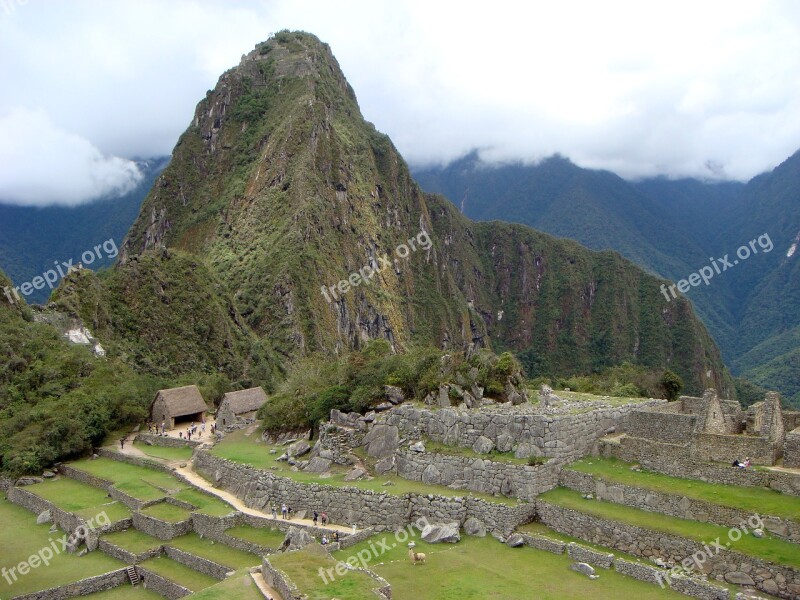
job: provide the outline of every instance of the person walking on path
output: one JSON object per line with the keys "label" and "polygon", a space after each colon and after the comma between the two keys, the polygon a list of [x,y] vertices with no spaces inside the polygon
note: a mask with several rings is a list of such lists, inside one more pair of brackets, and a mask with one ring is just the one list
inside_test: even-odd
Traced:
{"label": "person walking on path", "polygon": [[124,449],[125,438],[124,437],[120,439],[120,448],[123,449]]}
{"label": "person walking on path", "polygon": [[274,503],[271,507],[271,511],[273,516],[273,519],[277,520],[277,508],[275,504]]}
{"label": "person walking on path", "polygon": [[288,517],[288,508],[286,504],[284,503],[281,508],[282,517],[285,521]]}
{"label": "person walking on path", "polygon": [[328,522],[328,517],[327,512],[323,512],[321,515],[321,524],[322,526],[326,526]]}
{"label": "person walking on path", "polygon": [[312,519],[314,527],[315,526],[317,526],[319,516],[317,510],[313,511],[313,519]]}

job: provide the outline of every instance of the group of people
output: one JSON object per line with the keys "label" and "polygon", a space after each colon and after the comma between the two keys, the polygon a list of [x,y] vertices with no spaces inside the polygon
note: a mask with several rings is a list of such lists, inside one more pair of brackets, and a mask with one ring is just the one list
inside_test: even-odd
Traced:
{"label": "group of people", "polygon": [[[198,427],[193,421],[190,426],[186,429],[185,439],[191,440],[192,436],[197,436]],[[206,427],[205,419],[203,419],[200,425],[200,429],[201,435],[205,433]],[[213,435],[216,431],[216,424],[212,422],[211,428],[211,432]],[[179,432],[179,437],[184,440],[184,432]]]}
{"label": "group of people", "polygon": [[321,522],[321,525],[324,526],[328,523],[328,516],[326,512],[322,512],[321,515],[315,510],[313,513],[313,523],[315,527],[318,523],[318,521]]}
{"label": "group of people", "polygon": [[734,467],[743,468],[741,469],[747,468],[751,466],[751,461],[750,457],[745,457],[745,461],[740,461],[738,458],[733,460],[732,466]]}
{"label": "group of people", "polygon": [[158,424],[148,421],[147,423],[148,433],[155,435],[165,435],[166,427],[166,423],[162,422],[160,426]]}

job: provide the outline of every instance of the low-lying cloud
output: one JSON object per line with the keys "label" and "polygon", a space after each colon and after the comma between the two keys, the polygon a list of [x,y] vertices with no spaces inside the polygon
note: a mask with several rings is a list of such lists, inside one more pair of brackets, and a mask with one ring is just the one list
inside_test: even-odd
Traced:
{"label": "low-lying cloud", "polygon": [[121,195],[130,191],[141,181],[142,175],[135,162],[122,158],[103,155],[92,143],[78,135],[65,131],[54,124],[44,112],[24,109],[15,109],[0,118],[0,202],[22,206],[77,205],[108,195]]}

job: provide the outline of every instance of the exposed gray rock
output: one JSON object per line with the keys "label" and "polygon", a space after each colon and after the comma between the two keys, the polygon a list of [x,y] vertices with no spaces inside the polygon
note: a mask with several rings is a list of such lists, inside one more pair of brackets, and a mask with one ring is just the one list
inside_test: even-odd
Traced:
{"label": "exposed gray rock", "polygon": [[746,585],[751,586],[755,585],[754,580],[747,574],[743,572],[739,571],[733,571],[725,574],[724,576],[726,581],[729,583],[740,585]]}
{"label": "exposed gray rock", "polygon": [[585,575],[591,579],[597,579],[599,576],[595,574],[595,571],[593,567],[587,563],[579,562],[575,562],[570,565],[570,568],[575,571],[581,573]]}
{"label": "exposed gray rock", "polygon": [[364,438],[364,445],[368,455],[377,458],[385,458],[394,454],[399,446],[399,431],[397,427],[383,424],[377,424],[368,432]]}
{"label": "exposed gray rock", "polygon": [[413,443],[409,447],[412,451],[421,453],[425,452],[425,446],[423,442],[422,441],[418,441]]}
{"label": "exposed gray rock", "polygon": [[365,475],[366,471],[362,468],[356,467],[348,473],[346,475],[344,478],[345,481],[354,481],[359,479]]}
{"label": "exposed gray rock", "polygon": [[437,398],[438,405],[441,407],[451,407],[449,392],[449,388],[450,389],[448,385],[443,385],[439,387],[439,392]]}
{"label": "exposed gray rock", "polygon": [[378,474],[384,474],[393,470],[396,468],[396,460],[394,455],[393,455],[378,461],[375,466],[375,472]]}
{"label": "exposed gray rock", "polygon": [[506,539],[505,544],[510,547],[514,548],[524,546],[525,541],[522,535],[518,533],[514,533],[510,537]]}
{"label": "exposed gray rock", "polygon": [[317,473],[322,473],[326,471],[330,468],[332,464],[331,460],[320,457],[315,457],[307,464],[304,470],[308,472]]}
{"label": "exposed gray rock", "polygon": [[383,412],[388,410],[394,407],[395,405],[390,402],[383,402],[374,407],[374,411],[377,412]]}
{"label": "exposed gray rock", "polygon": [[453,522],[451,523],[428,524],[424,527],[421,534],[422,539],[429,543],[440,543],[444,542],[451,543],[455,543],[460,541],[459,523]]}
{"label": "exposed gray rock", "polygon": [[405,396],[401,388],[396,386],[386,385],[384,387],[385,394],[389,402],[395,405],[399,404],[405,401]]}
{"label": "exposed gray rock", "polygon": [[281,546],[281,550],[284,551],[298,550],[314,543],[314,539],[305,528],[291,526],[288,531]]}
{"label": "exposed gray rock", "polygon": [[291,445],[287,450],[287,453],[289,456],[298,457],[302,456],[310,452],[312,448],[311,444],[305,440],[298,440]]}
{"label": "exposed gray rock", "polygon": [[495,446],[491,439],[484,436],[480,436],[475,442],[472,446],[472,450],[477,453],[482,454],[488,454],[493,450]]}
{"label": "exposed gray rock", "polygon": [[52,471],[47,470],[43,472],[42,477],[46,479],[51,479],[55,477],[55,473]]}
{"label": "exposed gray rock", "polygon": [[43,478],[34,476],[25,476],[27,477],[22,477],[17,480],[16,485],[19,486],[23,486],[32,485],[37,483],[41,483],[44,481]]}
{"label": "exposed gray rock", "polygon": [[424,470],[421,477],[422,481],[426,484],[439,484],[441,481],[441,473],[434,464],[429,464]]}
{"label": "exposed gray rock", "polygon": [[503,452],[510,452],[513,448],[514,439],[510,436],[506,434],[502,434],[497,437],[496,447],[498,451]]}
{"label": "exposed gray rock", "polygon": [[752,533],[754,537],[759,538],[763,538],[764,536],[764,531],[761,529],[756,528],[758,529],[754,529]]}
{"label": "exposed gray rock", "polygon": [[481,537],[486,537],[486,528],[483,522],[474,517],[470,517],[465,520],[463,527],[466,535]]}
{"label": "exposed gray rock", "polygon": [[39,514],[36,521],[37,525],[51,522],[51,514],[50,510],[46,510]]}

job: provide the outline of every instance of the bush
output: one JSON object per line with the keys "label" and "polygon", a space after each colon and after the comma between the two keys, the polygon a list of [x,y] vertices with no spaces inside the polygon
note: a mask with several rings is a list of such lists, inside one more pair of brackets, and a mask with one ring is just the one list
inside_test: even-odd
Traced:
{"label": "bush", "polygon": [[669,370],[666,370],[661,379],[661,386],[663,387],[666,398],[670,401],[674,401],[678,398],[683,387],[683,380],[676,374]]}

